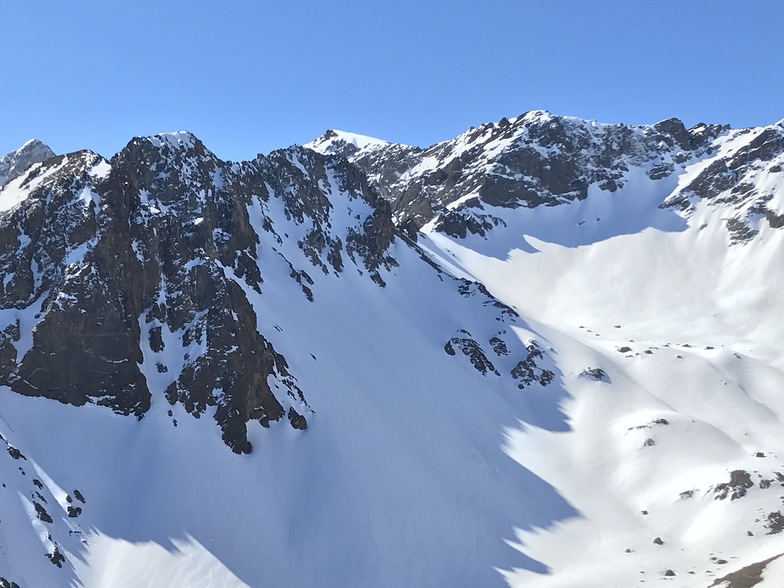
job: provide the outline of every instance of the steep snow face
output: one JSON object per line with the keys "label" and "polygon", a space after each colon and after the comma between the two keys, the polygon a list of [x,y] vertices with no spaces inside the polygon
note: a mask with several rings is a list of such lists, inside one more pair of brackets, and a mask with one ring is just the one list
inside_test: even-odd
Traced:
{"label": "steep snow face", "polygon": [[[259,244],[266,256],[265,281],[278,287],[248,293],[259,318],[259,328],[287,360],[309,402],[308,429],[304,432],[288,427],[248,428],[254,452],[236,457],[222,443],[219,430],[206,419],[195,419],[178,404],[171,407],[158,388],[144,420],[121,419],[95,407],[75,407],[4,393],[0,399],[0,410],[15,432],[14,441],[66,493],[77,487],[86,499],[82,514],[69,521],[88,544],[78,550],[51,534],[87,586],[150,584],[167,577],[184,586],[258,585],[385,586],[413,585],[504,586],[495,566],[543,568],[504,543],[514,538],[513,527],[544,527],[575,512],[550,487],[501,452],[504,427],[515,427],[520,418],[557,431],[567,427],[559,408],[561,387],[511,375],[521,361],[538,378],[553,367],[550,352],[540,342],[542,358],[527,349],[539,335],[478,289],[433,271],[413,250],[399,242],[391,250],[400,267],[382,273],[387,286],[382,288],[354,270],[337,276],[313,272],[313,303],[298,290],[285,260],[270,249],[279,246],[272,240]],[[16,579],[35,585],[21,563],[10,568]],[[204,575],[192,575],[192,562],[197,562]],[[61,507],[54,503],[47,511],[55,518]],[[58,429],[56,444],[46,431]],[[40,567],[52,566],[42,556]]]}
{"label": "steep snow face", "polygon": [[17,150],[0,157],[0,187],[19,176],[34,164],[43,162],[50,158],[55,156],[54,152],[46,145],[37,139],[34,139],[27,142]]}

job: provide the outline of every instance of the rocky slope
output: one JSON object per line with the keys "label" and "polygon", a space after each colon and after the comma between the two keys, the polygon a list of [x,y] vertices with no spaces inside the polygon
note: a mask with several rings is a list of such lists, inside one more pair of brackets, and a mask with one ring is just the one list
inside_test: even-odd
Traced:
{"label": "rocky slope", "polygon": [[339,133],[331,131],[308,146],[317,151],[344,155],[365,170],[384,196],[393,202],[398,222],[411,221],[419,228],[436,216],[442,217],[445,229],[465,234],[465,220],[449,212],[458,207],[481,208],[481,203],[506,207],[524,207],[549,206],[587,198],[589,185],[612,193],[625,184],[624,175],[632,167],[650,163],[648,174],[653,180],[668,176],[711,149],[711,141],[728,129],[717,125],[701,125],[689,130],[676,118],[646,127],[603,124],[566,117],[555,116],[543,111],[533,111],[520,116],[473,128],[457,138],[423,149],[394,144],[366,141],[360,147],[343,139]]}

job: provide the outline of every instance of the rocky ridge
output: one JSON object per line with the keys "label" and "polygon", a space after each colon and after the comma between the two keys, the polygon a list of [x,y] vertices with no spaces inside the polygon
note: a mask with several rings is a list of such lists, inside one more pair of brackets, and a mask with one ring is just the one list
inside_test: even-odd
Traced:
{"label": "rocky ridge", "polygon": [[589,187],[595,185],[601,190],[613,192],[626,183],[625,175],[631,167],[644,165],[649,178],[658,179],[672,175],[676,169],[710,151],[712,142],[729,128],[718,125],[698,125],[689,130],[676,118],[649,126],[637,126],[605,124],[568,117],[555,116],[545,111],[532,111],[519,116],[472,128],[458,137],[424,149],[380,142],[367,142],[361,149],[332,130],[309,145],[317,151],[342,154],[367,172],[371,180],[393,204],[396,222],[420,227],[440,215],[439,227],[448,233],[464,237],[466,224],[474,234],[488,229],[493,225],[472,225],[468,211],[488,206],[532,208],[541,205],[551,206],[587,197]]}
{"label": "rocky ridge", "polygon": [[356,136],[332,130],[307,146],[317,151],[342,155],[366,172],[372,184],[391,202],[396,223],[412,235],[428,222],[435,222],[436,229],[458,239],[470,234],[483,235],[504,222],[497,209],[524,207],[553,206],[587,198],[590,189],[612,193],[630,183],[635,168],[654,181],[678,178],[688,166],[699,164],[702,170],[686,184],[678,186],[661,206],[676,208],[688,215],[701,198],[732,212],[725,221],[736,242],[746,241],[758,232],[761,219],[778,228],[784,226],[784,197],[777,192],[777,178],[784,164],[784,132],[781,122],[764,128],[732,130],[728,125],[698,124],[688,129],[679,119],[670,119],[651,125],[605,124],[533,110],[522,115],[473,128],[458,137],[424,149],[365,138],[361,143],[351,139]]}
{"label": "rocky ridge", "polygon": [[[382,285],[379,269],[395,263],[386,250],[395,237],[388,205],[375,194],[362,175],[344,160],[324,156],[296,147],[240,164],[221,161],[188,132],[135,139],[109,161],[85,151],[49,159],[6,186],[1,195],[13,194],[20,203],[0,216],[1,267],[4,277],[1,301],[0,381],[21,394],[46,397],[77,405],[93,403],[142,419],[152,400],[146,370],[155,370],[157,382],[166,382],[165,397],[198,417],[212,405],[226,443],[236,452],[250,452],[245,423],[253,419],[265,426],[290,414],[293,427],[305,428],[292,404],[304,411],[308,405],[284,359],[257,329],[257,318],[244,289],[261,292],[264,287],[259,251],[260,231],[280,243],[289,238],[276,223],[285,221],[299,228],[298,248],[310,263],[308,269],[291,265],[292,278],[301,284],[303,295],[311,297],[309,271],[337,274],[353,263]],[[330,197],[355,202],[353,218],[335,214]],[[269,387],[274,379],[287,397],[279,399]],[[279,208],[280,218],[269,209]]]}
{"label": "rocky ridge", "polygon": [[[265,292],[264,267],[273,259],[286,265],[293,285],[310,302],[318,296],[318,276],[332,280],[350,268],[383,288],[387,273],[398,264],[389,247],[399,238],[454,286],[454,293],[495,311],[499,321],[516,321],[515,312],[498,302],[481,285],[447,276],[393,226],[390,203],[381,197],[362,172],[344,158],[294,146],[241,164],[220,160],[189,132],[134,139],[110,161],[88,150],[59,156],[30,167],[0,192],[17,203],[0,215],[0,267],[4,276],[0,304],[0,383],[23,395],[49,398],[73,405],[95,404],[142,420],[159,392],[171,405],[180,404],[195,418],[213,410],[226,444],[239,454],[252,451],[246,428],[252,420],[265,427],[284,418],[296,429],[307,429],[308,402],[287,362],[258,328],[260,320],[250,299]],[[521,379],[520,365],[528,366],[523,382],[549,383],[550,370],[536,367],[541,354],[509,343],[519,366],[506,372]],[[497,375],[485,353],[507,351],[502,330],[484,347],[469,337],[461,339],[462,348],[483,376],[488,372],[477,357]]]}

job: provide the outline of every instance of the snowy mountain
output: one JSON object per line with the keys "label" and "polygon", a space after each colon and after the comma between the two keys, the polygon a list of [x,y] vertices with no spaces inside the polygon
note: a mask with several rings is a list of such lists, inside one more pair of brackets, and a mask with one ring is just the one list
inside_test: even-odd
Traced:
{"label": "snowy mountain", "polygon": [[481,127],[424,150],[340,131],[245,163],[223,162],[189,132],[134,139],[110,160],[86,151],[35,161],[0,188],[0,386],[0,433],[8,451],[0,459],[0,586],[523,586],[779,586],[784,578],[784,493],[784,359],[784,271],[784,125],[738,130],[711,124],[688,129],[674,119],[651,126],[606,125],[537,111]]}
{"label": "snowy mountain", "polygon": [[15,151],[0,157],[0,186],[17,177],[23,173],[32,165],[43,162],[50,158],[55,156],[54,152],[46,145],[40,141],[35,139],[29,141]]}

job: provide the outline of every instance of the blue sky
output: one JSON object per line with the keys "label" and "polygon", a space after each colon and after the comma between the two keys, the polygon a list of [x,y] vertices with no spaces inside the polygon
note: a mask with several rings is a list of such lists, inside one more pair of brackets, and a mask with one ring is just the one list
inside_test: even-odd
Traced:
{"label": "blue sky", "polygon": [[745,126],[770,124],[784,117],[784,82],[781,75],[783,2],[770,0],[739,3],[720,0],[596,1],[524,0],[402,0],[264,1],[136,0],[127,2],[41,0],[3,3],[0,19],[0,154],[35,136],[60,153],[87,147],[109,157],[135,135],[190,129],[223,159],[242,159],[314,138],[330,127],[425,146],[452,137],[471,126],[536,109],[610,122],[651,123],[676,115],[689,125],[703,121]]}

